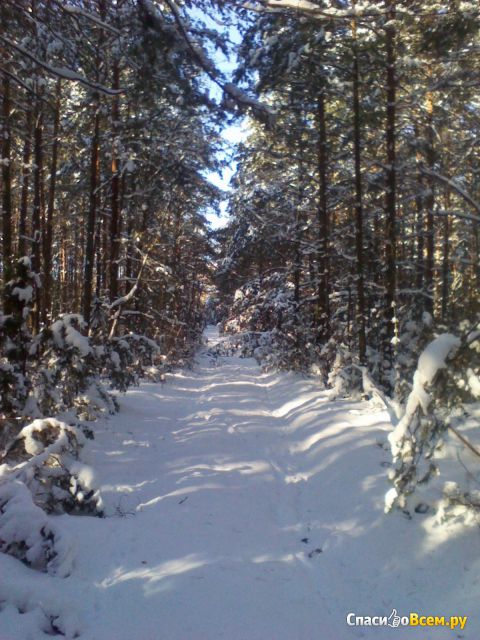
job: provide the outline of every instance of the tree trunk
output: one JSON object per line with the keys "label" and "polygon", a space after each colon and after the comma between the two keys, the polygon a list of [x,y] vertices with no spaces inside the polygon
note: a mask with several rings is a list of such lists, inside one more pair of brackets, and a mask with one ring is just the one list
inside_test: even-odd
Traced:
{"label": "tree trunk", "polygon": [[[111,203],[110,236],[109,290],[110,300],[113,301],[118,297],[118,274],[120,215],[120,183],[119,160],[119,123],[120,113],[119,96],[114,96],[112,100],[111,118],[112,120],[112,135],[113,141],[112,158]],[[120,73],[118,60],[115,60],[113,66],[113,79],[112,86],[115,90],[119,88]]]}
{"label": "tree trunk", "polygon": [[84,283],[82,309],[85,320],[88,326],[90,322],[92,300],[93,276],[95,250],[95,235],[97,216],[97,204],[98,198],[97,191],[99,180],[99,148],[100,126],[100,100],[98,94],[94,101],[94,111],[93,134],[91,142],[90,169],[89,206],[87,221],[86,240],[84,262]]}
{"label": "tree trunk", "polygon": [[19,214],[18,241],[17,253],[19,257],[25,256],[27,249],[26,241],[27,237],[28,196],[29,192],[30,163],[31,151],[31,141],[32,111],[27,107],[25,123],[25,137],[23,149],[22,160],[21,190]]}
{"label": "tree trunk", "polygon": [[55,200],[59,139],[59,132],[61,101],[61,80],[58,79],[56,85],[56,93],[51,162],[49,191],[45,224],[43,236],[43,263],[44,267],[43,290],[42,320],[46,324],[52,315],[52,255],[53,233],[53,219]]}
{"label": "tree trunk", "polygon": [[325,98],[323,88],[318,95],[316,115],[318,136],[317,165],[318,179],[319,180],[317,210],[318,236],[318,289],[317,294],[318,320],[320,324],[320,339],[323,343],[328,339],[330,322],[329,301],[330,280],[329,275],[329,218],[327,204],[327,141],[325,111]]}
{"label": "tree trunk", "polygon": [[[359,69],[356,18],[351,21],[353,42],[353,65],[352,69],[353,89],[354,159],[355,185],[355,199],[354,203],[355,217],[356,274],[357,306],[355,319],[358,339],[359,360],[361,364],[365,364],[366,356],[365,311],[364,272],[363,237],[363,201],[361,171],[361,133],[360,124]],[[355,7],[356,1],[351,3]]]}
{"label": "tree trunk", "polygon": [[[10,87],[10,80],[5,76],[2,83],[3,92],[2,111],[3,124],[2,131],[2,178],[3,184],[2,205],[3,209],[2,216],[2,233],[3,237],[2,250],[3,268],[4,286],[12,277],[13,262],[12,231],[12,171],[10,117],[11,108]],[[9,303],[8,300],[9,296],[4,297],[4,309],[5,313],[10,313]]]}
{"label": "tree trunk", "polygon": [[386,82],[386,145],[387,157],[385,209],[386,215],[386,243],[385,247],[386,269],[386,291],[385,306],[386,332],[385,355],[391,354],[392,339],[394,335],[394,324],[396,288],[396,264],[397,242],[396,217],[396,89],[395,28],[392,21],[396,19],[395,0],[387,0],[386,5],[387,13],[386,17],[388,22],[385,28],[386,44],[386,61],[387,65]]}
{"label": "tree trunk", "polygon": [[[426,309],[433,317],[434,313],[434,278],[435,258],[434,254],[435,248],[434,214],[435,200],[435,186],[434,179],[431,175],[427,175],[427,190],[425,198],[426,218],[426,253],[424,279],[425,292],[427,293],[426,305]],[[433,94],[428,90],[426,98],[426,110],[427,114],[426,135],[426,162],[428,170],[433,171],[435,167],[435,154],[433,113],[434,109]],[[432,71],[429,68],[428,80],[431,80]]]}
{"label": "tree trunk", "polygon": [[444,201],[445,203],[445,215],[443,229],[443,244],[442,267],[442,278],[441,301],[441,314],[442,322],[447,321],[447,315],[450,287],[450,227],[449,212],[451,205],[451,192],[447,189],[445,193]]}
{"label": "tree trunk", "polygon": [[[417,150],[416,157],[417,185],[417,191],[415,196],[416,214],[416,244],[417,248],[416,259],[416,286],[419,291],[423,291],[425,267],[424,262],[424,197],[423,193],[424,187],[423,180],[421,155]],[[420,137],[418,126],[415,124],[415,139],[418,145]],[[424,303],[424,299],[422,296],[421,301],[421,308],[423,311]]]}
{"label": "tree trunk", "polygon": [[[41,269],[41,223],[43,216],[43,205],[44,201],[43,190],[43,109],[41,101],[41,96],[37,95],[35,104],[34,117],[34,154],[33,187],[34,191],[33,198],[32,223],[31,225],[32,239],[31,260],[33,272],[39,274]],[[39,330],[40,322],[40,296],[37,290],[32,316],[32,320],[33,328],[36,333]]]}

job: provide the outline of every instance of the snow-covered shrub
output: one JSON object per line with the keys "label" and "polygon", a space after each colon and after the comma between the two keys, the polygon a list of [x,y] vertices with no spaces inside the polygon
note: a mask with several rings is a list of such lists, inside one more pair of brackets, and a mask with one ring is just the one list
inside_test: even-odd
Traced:
{"label": "snow-covered shrub", "polygon": [[162,367],[164,360],[161,356],[159,344],[145,336],[133,333],[129,333],[119,337],[115,337],[108,340],[105,347],[105,352],[107,356],[103,372],[111,382],[112,388],[124,391],[130,386],[138,383],[140,379],[146,375],[152,380],[160,380],[164,372]]}
{"label": "snow-covered shrub", "polygon": [[29,352],[30,358],[35,359],[30,374],[33,382],[32,403],[36,403],[37,411],[35,415],[32,406],[28,409],[31,416],[54,415],[63,410],[74,406],[77,398],[91,387],[97,381],[99,370],[99,360],[97,352],[88,337],[84,335],[85,325],[83,318],[77,314],[64,314],[49,327],[43,329],[33,341]]}
{"label": "snow-covered shrub", "polygon": [[415,320],[408,315],[402,322],[399,330],[398,343],[396,347],[395,368],[395,379],[393,385],[395,399],[403,404],[406,401],[412,389],[412,381],[417,365],[418,355],[427,345],[433,338],[433,319],[429,313],[424,312],[420,320]]}
{"label": "snow-covered shrub", "polygon": [[331,365],[327,378],[327,385],[331,388],[330,397],[333,399],[340,397],[351,396],[361,391],[361,375],[358,370],[353,365],[353,356],[344,344],[337,344],[331,339],[322,350],[322,355],[326,362],[331,362],[331,354],[334,354],[334,359]]}
{"label": "snow-covered shrub", "polygon": [[4,293],[4,314],[0,313],[0,390],[1,394],[0,419],[5,422],[0,431],[0,451],[6,443],[15,427],[13,419],[24,407],[31,389],[31,384],[27,374],[28,349],[31,339],[28,321],[33,294],[38,283],[38,279],[31,269],[30,259],[26,257],[18,261],[16,267],[16,277],[10,281],[6,283]]}
{"label": "snow-covered shrub", "polygon": [[54,523],[32,500],[32,496],[26,485],[18,479],[10,480],[3,480],[0,484],[0,551],[12,555],[34,569],[46,572],[59,577],[65,577],[70,574],[74,557],[74,552],[72,543],[65,535],[61,533]]}
{"label": "snow-covered shrub", "polygon": [[[78,314],[63,314],[52,325],[42,329],[34,338],[24,335],[24,356],[20,361],[6,357],[0,360],[0,386],[2,390],[3,406],[6,415],[33,418],[54,415],[74,407],[78,417],[84,420],[93,420],[102,412],[114,413],[119,408],[115,397],[109,392],[109,388],[125,391],[147,374],[150,379],[163,379],[165,363],[157,343],[145,336],[131,333],[118,337],[109,337],[98,329],[91,335],[86,336],[86,326],[82,316]],[[2,327],[0,317],[0,346],[5,346],[9,339]]]}
{"label": "snow-covered shrub", "polygon": [[[470,328],[464,330],[461,336],[446,333],[438,336],[430,342],[420,355],[412,386],[402,417],[389,437],[394,465],[390,475],[394,487],[387,493],[386,504],[387,511],[396,505],[409,513],[411,508],[409,498],[418,486],[426,483],[438,473],[436,454],[442,448],[445,432],[459,413],[469,414],[465,403],[480,400],[480,333],[478,325],[474,330]],[[468,499],[464,494],[464,502]]]}
{"label": "snow-covered shrub", "polygon": [[222,327],[225,333],[241,335],[241,351],[243,355],[257,358],[265,368],[308,370],[317,355],[316,333],[314,328],[307,322],[301,309],[294,299],[294,292],[292,284],[286,280],[284,274],[275,274],[265,278],[252,280],[236,291],[229,316],[223,323]]}
{"label": "snow-covered shrub", "polygon": [[4,457],[4,463],[0,468],[0,479],[15,478],[21,480],[30,491],[36,505],[48,513],[83,513],[102,515],[102,506],[100,494],[94,483],[93,471],[80,461],[80,453],[85,444],[85,437],[80,429],[66,424],[55,419],[36,419],[23,428],[10,446]]}

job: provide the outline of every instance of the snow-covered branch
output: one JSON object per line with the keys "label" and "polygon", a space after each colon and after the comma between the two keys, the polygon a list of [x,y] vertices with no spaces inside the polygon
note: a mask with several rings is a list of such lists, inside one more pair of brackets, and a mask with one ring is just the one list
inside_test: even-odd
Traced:
{"label": "snow-covered branch", "polygon": [[224,82],[219,71],[211,61],[201,47],[192,40],[187,27],[182,17],[179,9],[174,0],[165,0],[172,13],[180,33],[191,52],[199,65],[209,77],[235,104],[244,109],[248,108],[252,110],[253,114],[262,121],[271,124],[274,115],[270,108],[266,105],[245,93],[242,89],[231,83]]}
{"label": "snow-covered branch", "polygon": [[11,47],[54,76],[74,82],[76,82],[88,88],[103,94],[112,96],[124,93],[124,89],[112,89],[103,85],[93,82],[89,80],[80,74],[68,68],[54,66],[40,59],[19,44],[9,39],[4,36],[0,36],[0,39],[6,44]]}
{"label": "snow-covered branch", "polygon": [[[480,204],[462,187],[458,183],[451,179],[435,171],[423,167],[422,172],[423,174],[430,176],[451,187],[455,191],[466,201],[478,212],[480,213]],[[480,216],[470,215],[470,219],[477,222],[480,222]],[[457,215],[456,214],[452,212],[453,215]],[[464,215],[460,217],[466,217]]]}
{"label": "snow-covered branch", "polygon": [[121,35],[120,31],[111,25],[105,22],[99,18],[95,15],[87,11],[81,7],[70,4],[66,4],[62,2],[57,2],[57,5],[65,12],[72,15],[80,15],[85,18],[99,26],[103,29],[107,30],[116,35]]}

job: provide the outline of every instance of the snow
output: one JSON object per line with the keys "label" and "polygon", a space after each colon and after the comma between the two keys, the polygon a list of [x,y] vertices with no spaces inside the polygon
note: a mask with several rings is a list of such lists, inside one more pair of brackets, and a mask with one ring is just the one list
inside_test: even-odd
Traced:
{"label": "snow", "polygon": [[[64,533],[56,527],[42,510],[33,503],[31,494],[24,483],[18,480],[0,483],[0,550],[10,553],[25,560],[32,567],[60,577],[65,577],[71,573],[74,553],[74,537]],[[2,600],[0,589],[0,601]]]}
{"label": "snow", "polygon": [[420,381],[423,386],[428,385],[432,383],[439,369],[445,368],[446,364],[446,359],[454,348],[460,346],[460,339],[452,334],[446,333],[439,336],[426,347],[419,358],[417,370],[419,374]]}
{"label": "snow", "polygon": [[[416,611],[426,615],[469,615],[462,637],[474,640],[480,635],[478,529],[458,529],[452,524],[439,525],[434,515],[427,514],[408,520],[399,513],[383,514],[389,458],[381,444],[391,429],[388,413],[369,401],[332,400],[311,380],[292,373],[263,373],[253,359],[219,356],[217,331],[209,327],[208,340],[193,369],[170,375],[166,384],[146,383],[122,397],[120,414],[95,424],[96,439],[87,445],[108,518],[61,516],[48,518],[65,538],[78,540],[72,573],[64,579],[34,571],[8,555],[0,554],[0,639],[18,640],[46,638],[51,619],[67,638],[86,640],[130,640],[134,638],[180,640],[347,640],[357,638],[425,640],[424,628],[350,627],[345,620],[348,613],[369,616]],[[456,631],[437,627],[428,636],[440,640],[459,637]]]}
{"label": "snow", "polygon": [[408,398],[404,415],[397,425],[394,431],[390,434],[389,439],[392,449],[393,456],[396,456],[400,450],[401,442],[406,432],[411,421],[412,417],[419,407],[426,415],[431,399],[427,390],[428,386],[432,384],[439,370],[446,367],[446,360],[453,350],[459,347],[461,343],[460,339],[452,334],[446,333],[440,335],[430,342],[421,354],[418,361],[417,369],[413,378],[413,388]]}
{"label": "snow", "polygon": [[90,354],[92,350],[89,339],[78,331],[74,325],[76,324],[81,328],[85,324],[82,316],[77,314],[65,314],[51,325],[51,329],[54,341],[57,347],[63,348],[65,344],[77,349],[80,355],[84,357]]}
{"label": "snow", "polygon": [[18,298],[19,301],[27,304],[30,303],[33,297],[33,287],[30,285],[23,287],[15,287],[12,292],[12,295]]}

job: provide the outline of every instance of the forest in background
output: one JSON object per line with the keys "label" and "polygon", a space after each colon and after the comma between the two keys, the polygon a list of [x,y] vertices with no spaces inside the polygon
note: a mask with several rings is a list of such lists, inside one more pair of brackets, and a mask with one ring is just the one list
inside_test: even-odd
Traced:
{"label": "forest in background", "polygon": [[[0,319],[1,443],[8,447],[27,421],[73,409],[77,417],[92,417],[100,409],[116,410],[109,386],[122,391],[145,376],[162,380],[167,367],[183,363],[200,338],[205,316],[232,335],[231,345],[268,366],[312,372],[339,394],[376,393],[403,422],[394,446],[405,455],[395,480],[399,492],[407,492],[426,475],[417,471],[417,459],[432,455],[446,426],[444,414],[479,397],[479,269],[479,11],[475,2],[421,0],[372,2],[265,0],[249,3],[223,1],[75,0],[5,0],[0,7],[1,159],[3,310]],[[232,115],[243,115],[250,134],[238,149],[227,226],[212,234],[205,218],[223,196],[206,175],[221,168],[224,151],[220,128]],[[228,29],[237,29],[243,37],[235,52],[239,64],[232,80],[224,75],[215,60],[232,52]],[[436,369],[412,384],[419,355],[433,340]],[[445,368],[430,404],[423,395]],[[395,410],[391,398],[410,409]]]}
{"label": "forest in background", "polygon": [[228,227],[220,232],[224,256],[216,279],[228,305],[235,302],[227,327],[260,332],[275,329],[281,365],[305,367],[320,360],[325,380],[337,355],[366,364],[376,380],[392,393],[404,377],[414,372],[404,369],[409,350],[415,367],[422,333],[431,337],[433,329],[458,330],[464,320],[468,327],[478,317],[480,284],[478,143],[479,129],[478,76],[480,48],[476,3],[430,2],[321,3],[267,2],[285,10],[260,15],[245,27],[238,78],[254,81],[259,97],[274,108],[277,120],[271,130],[255,124],[247,140],[240,146]]}

